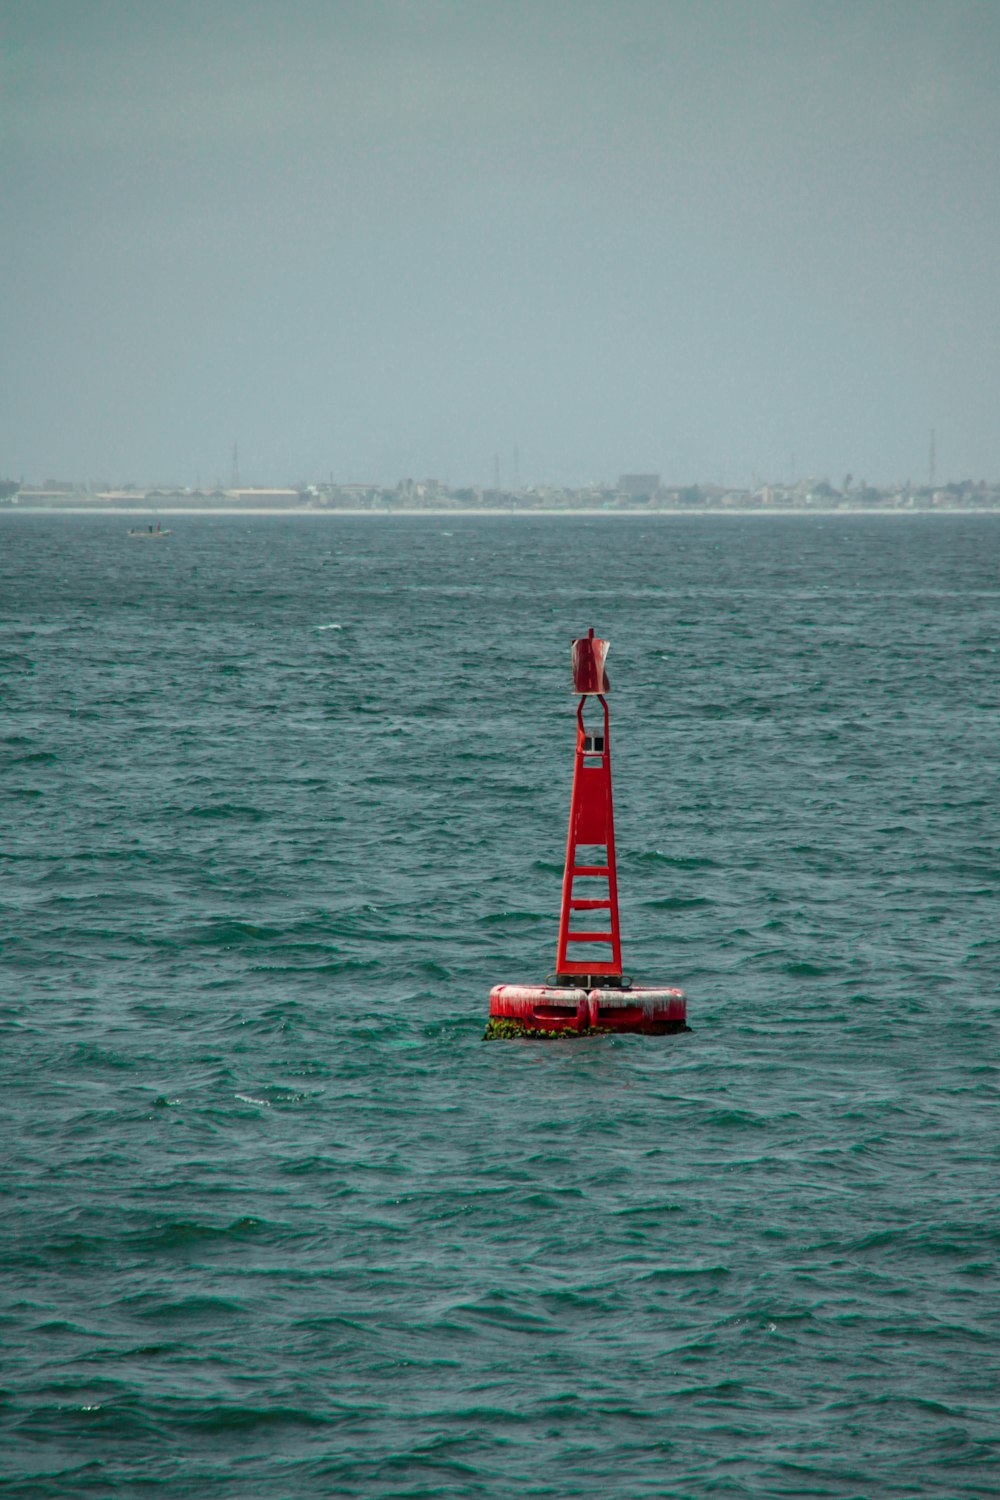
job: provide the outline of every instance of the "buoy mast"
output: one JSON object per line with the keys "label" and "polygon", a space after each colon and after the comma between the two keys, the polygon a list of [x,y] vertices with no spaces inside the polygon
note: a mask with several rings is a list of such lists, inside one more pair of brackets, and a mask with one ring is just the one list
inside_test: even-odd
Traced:
{"label": "buoy mast", "polygon": [[[603,665],[609,643],[595,639],[592,628],[587,637],[573,642],[573,673],[575,690],[581,695],[577,709],[577,734],[566,857],[564,871],[556,971],[556,984],[585,984],[588,988],[599,981],[620,987],[622,971],[614,833],[609,714],[605,693],[611,690]],[[607,912],[611,926],[594,930],[570,929],[573,914]],[[584,709],[589,696],[595,696],[603,711],[603,728],[587,731],[584,720]],[[577,959],[569,957],[570,945],[578,942],[611,949],[603,959]],[[587,847],[597,852],[585,857],[577,851]],[[594,895],[596,881],[607,894]]]}

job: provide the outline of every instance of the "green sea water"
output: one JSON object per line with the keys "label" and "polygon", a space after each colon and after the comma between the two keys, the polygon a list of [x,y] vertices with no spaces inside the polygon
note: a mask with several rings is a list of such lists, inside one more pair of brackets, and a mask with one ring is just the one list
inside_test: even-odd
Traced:
{"label": "green sea water", "polygon": [[[176,518],[165,541],[131,541],[126,519],[0,515],[0,1494],[26,1500],[74,1497],[469,1497],[986,1497],[998,1483],[998,1014],[1000,517]],[[575,728],[568,646],[591,626],[609,639],[620,899],[626,968],[641,982],[681,983],[689,995],[688,1035],[483,1043],[490,985],[552,971]]]}

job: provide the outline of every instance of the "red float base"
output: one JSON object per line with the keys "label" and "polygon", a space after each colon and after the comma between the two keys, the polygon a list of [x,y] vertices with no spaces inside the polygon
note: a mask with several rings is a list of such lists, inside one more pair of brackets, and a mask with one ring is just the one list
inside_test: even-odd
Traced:
{"label": "red float base", "polygon": [[550,1033],[600,1030],[627,1033],[662,1034],[687,1030],[685,993],[677,987],[580,988],[568,986],[499,984],[490,991],[490,1021],[518,1023],[527,1032]]}

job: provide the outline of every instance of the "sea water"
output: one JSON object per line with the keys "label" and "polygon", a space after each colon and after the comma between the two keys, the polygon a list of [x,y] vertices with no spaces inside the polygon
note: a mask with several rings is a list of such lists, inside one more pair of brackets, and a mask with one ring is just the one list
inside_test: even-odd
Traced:
{"label": "sea water", "polygon": [[[174,517],[171,538],[137,543],[123,518],[7,515],[0,518],[1,986],[0,1490],[5,1496],[252,1497],[983,1497],[998,1486],[998,846],[1000,517]],[[484,1043],[488,988],[552,971],[575,726],[569,642],[590,627],[608,638],[623,954],[636,980],[685,986],[690,1035]]]}

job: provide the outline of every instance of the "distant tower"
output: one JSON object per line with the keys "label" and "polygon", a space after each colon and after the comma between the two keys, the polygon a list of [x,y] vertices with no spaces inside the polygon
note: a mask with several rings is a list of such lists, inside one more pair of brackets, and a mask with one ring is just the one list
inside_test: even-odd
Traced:
{"label": "distant tower", "polygon": [[236,490],[241,488],[238,453],[238,445],[234,442],[232,454],[231,488]]}
{"label": "distant tower", "polygon": [[929,480],[929,489],[934,490],[936,481],[936,435],[933,428],[930,435],[929,458],[928,472]]}
{"label": "distant tower", "polygon": [[513,485],[515,490],[520,490],[520,477],[519,450],[516,446],[513,451]]}
{"label": "distant tower", "polygon": [[494,489],[499,491],[501,486],[500,465],[500,458],[499,453],[494,453]]}

